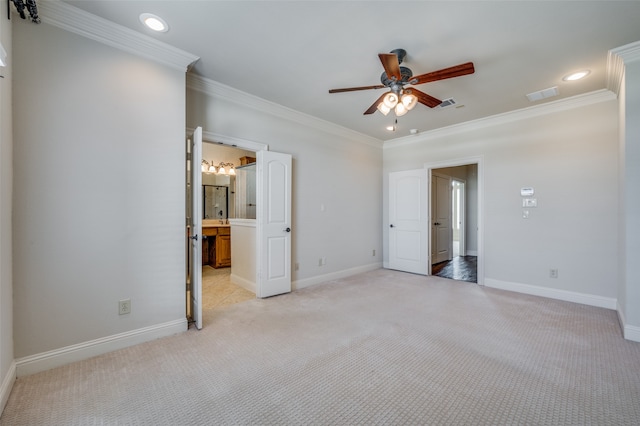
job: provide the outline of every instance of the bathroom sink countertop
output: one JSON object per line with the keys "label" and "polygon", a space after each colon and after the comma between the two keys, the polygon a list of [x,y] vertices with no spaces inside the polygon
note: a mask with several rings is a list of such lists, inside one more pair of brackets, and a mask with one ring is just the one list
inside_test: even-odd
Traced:
{"label": "bathroom sink countertop", "polygon": [[220,221],[221,220],[203,220],[202,223],[202,227],[230,227],[230,224],[228,223],[221,224]]}

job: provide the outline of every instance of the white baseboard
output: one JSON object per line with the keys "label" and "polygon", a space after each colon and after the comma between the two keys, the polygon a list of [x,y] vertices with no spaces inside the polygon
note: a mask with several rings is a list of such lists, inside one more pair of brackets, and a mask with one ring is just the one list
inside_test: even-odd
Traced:
{"label": "white baseboard", "polygon": [[617,305],[617,300],[614,298],[609,298],[600,296],[581,293],[526,284],[509,282],[485,278],[484,283],[485,287],[488,287],[516,292],[566,301],[615,310]]}
{"label": "white baseboard", "polygon": [[371,264],[357,267],[325,274],[312,277],[292,282],[292,289],[296,290],[304,288],[324,282],[343,278],[362,273],[379,269],[383,266],[381,262]]}
{"label": "white baseboard", "polygon": [[231,282],[232,282],[255,294],[256,292],[256,283],[244,278],[237,276],[239,275],[231,274],[230,277]]}
{"label": "white baseboard", "polygon": [[622,330],[623,336],[626,340],[634,341],[636,342],[640,342],[640,327],[628,325],[622,308],[618,303],[617,306],[617,312],[620,325]]}
{"label": "white baseboard", "polygon": [[2,382],[0,389],[0,415],[1,415],[5,407],[12,389],[14,383],[16,379],[16,362],[13,360]]}
{"label": "white baseboard", "polygon": [[640,342],[640,327],[635,326],[625,325],[623,331],[624,335],[624,339],[636,342]]}
{"label": "white baseboard", "polygon": [[182,332],[188,330],[188,324],[186,318],[184,318],[118,334],[81,343],[38,354],[16,359],[16,376],[19,377],[43,371],[110,352],[120,349]]}
{"label": "white baseboard", "polygon": [[466,250],[466,255],[469,256],[478,256],[478,251],[476,250]]}

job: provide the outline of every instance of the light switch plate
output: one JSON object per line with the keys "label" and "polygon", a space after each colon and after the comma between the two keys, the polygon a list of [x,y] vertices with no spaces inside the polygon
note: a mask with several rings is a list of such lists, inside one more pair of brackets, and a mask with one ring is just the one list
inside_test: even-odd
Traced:
{"label": "light switch plate", "polygon": [[537,199],[533,198],[524,198],[522,201],[522,207],[530,208],[535,207],[537,207]]}
{"label": "light switch plate", "polygon": [[525,187],[521,188],[521,196],[524,197],[529,197],[534,195],[534,188],[530,187]]}

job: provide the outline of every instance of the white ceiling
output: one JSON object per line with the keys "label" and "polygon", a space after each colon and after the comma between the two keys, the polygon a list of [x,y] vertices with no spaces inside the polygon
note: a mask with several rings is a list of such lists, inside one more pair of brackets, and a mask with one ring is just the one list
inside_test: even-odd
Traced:
{"label": "white ceiling", "polygon": [[[192,72],[256,96],[382,140],[406,136],[412,128],[424,131],[502,113],[605,88],[607,51],[640,40],[640,1],[357,1],[172,1],[84,0],[66,2],[86,11],[148,35],[200,57]],[[377,55],[401,47],[408,52],[403,64],[417,75],[470,61],[475,64],[475,74],[419,85],[418,89],[440,99],[454,98],[460,108],[432,109],[420,104],[406,115],[398,118],[397,131],[389,132],[384,128],[394,122],[393,112],[386,117],[378,112],[366,116],[362,113],[386,90],[374,90],[329,94],[328,89],[379,84],[383,69]],[[144,12],[155,13],[168,22],[170,29],[165,33],[155,33],[142,26],[138,16]],[[558,85],[559,96],[532,103],[528,101],[526,94]],[[591,70],[589,77],[577,82],[563,82],[562,77],[570,72],[583,69]]]}

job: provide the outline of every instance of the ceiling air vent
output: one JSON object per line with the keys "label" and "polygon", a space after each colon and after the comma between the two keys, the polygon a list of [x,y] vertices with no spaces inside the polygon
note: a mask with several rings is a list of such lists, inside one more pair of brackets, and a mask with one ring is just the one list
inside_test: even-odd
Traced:
{"label": "ceiling air vent", "polygon": [[534,102],[547,98],[557,96],[559,93],[558,88],[559,87],[555,86],[550,88],[530,93],[526,95],[528,99],[530,102]]}
{"label": "ceiling air vent", "polygon": [[456,101],[452,98],[450,98],[442,101],[442,103],[438,105],[438,109],[439,107],[440,109],[449,107],[454,106],[456,105]]}

